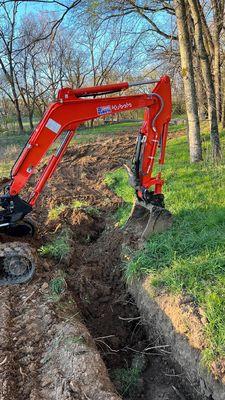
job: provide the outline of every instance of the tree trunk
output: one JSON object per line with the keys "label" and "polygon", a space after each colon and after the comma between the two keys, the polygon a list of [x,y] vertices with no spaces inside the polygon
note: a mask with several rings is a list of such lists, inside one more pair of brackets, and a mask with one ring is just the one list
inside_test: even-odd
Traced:
{"label": "tree trunk", "polygon": [[210,126],[210,135],[212,147],[212,155],[214,159],[220,158],[221,154],[218,126],[217,117],[216,102],[215,89],[211,70],[210,61],[206,49],[205,49],[203,33],[201,17],[199,11],[199,5],[198,0],[188,0],[190,7],[191,12],[194,23],[195,31],[195,38],[196,48],[199,54],[200,59],[201,63],[202,72],[205,83],[207,97],[208,107],[208,114]]}
{"label": "tree trunk", "polygon": [[178,36],[180,49],[181,62],[182,72],[184,87],[185,99],[188,123],[188,133],[189,141],[190,161],[193,162],[198,162],[202,160],[202,151],[200,133],[200,128],[198,112],[197,96],[194,75],[193,61],[192,56],[190,44],[190,40],[187,22],[186,4],[185,0],[175,0],[175,10],[177,21]]}
{"label": "tree trunk", "polygon": [[31,110],[29,113],[29,122],[31,130],[31,132],[34,128],[33,119],[33,113]]}
{"label": "tree trunk", "polygon": [[222,125],[223,130],[225,127],[225,100],[223,97],[222,108],[222,119],[221,117]]}
{"label": "tree trunk", "polygon": [[19,129],[20,133],[24,133],[24,129],[22,119],[21,113],[18,100],[17,97],[14,101],[15,108],[16,110],[17,120],[19,127]]}
{"label": "tree trunk", "polygon": [[[222,115],[221,119],[222,123],[222,128],[225,128],[225,79],[223,78],[222,81]],[[222,73],[223,76],[224,77],[225,70],[225,66],[223,66]]]}
{"label": "tree trunk", "polygon": [[221,65],[220,54],[220,39],[218,31],[215,26],[214,41],[214,73],[215,89],[216,101],[217,117],[218,121],[221,121],[221,70],[220,63]]}
{"label": "tree trunk", "polygon": [[197,61],[199,61],[199,65],[196,67],[195,71],[196,85],[198,101],[198,109],[200,122],[206,120],[208,115],[207,114],[207,100],[206,91],[204,86],[204,82],[200,65],[200,60]]}
{"label": "tree trunk", "polygon": [[221,64],[221,33],[223,28],[224,10],[225,4],[224,0],[212,0],[213,18],[214,23],[213,36],[214,51],[213,55],[214,59],[214,73],[215,89],[216,97],[217,115],[218,121],[221,121],[222,107],[222,87]]}
{"label": "tree trunk", "polygon": [[203,88],[202,82],[198,81],[197,80],[197,85],[198,103],[198,107],[199,117],[200,121],[205,121],[207,118],[207,105],[205,105],[205,102],[204,102],[206,94],[205,93],[204,86]]}

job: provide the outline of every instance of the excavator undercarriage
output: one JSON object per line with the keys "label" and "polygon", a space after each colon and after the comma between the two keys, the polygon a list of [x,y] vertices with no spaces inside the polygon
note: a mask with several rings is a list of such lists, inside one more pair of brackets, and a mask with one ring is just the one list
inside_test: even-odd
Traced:
{"label": "excavator undercarriage", "polygon": [[[109,115],[142,108],[145,109],[144,120],[138,136],[134,157],[131,166],[125,166],[136,195],[136,199],[133,210],[124,230],[126,234],[132,234],[137,240],[145,240],[152,234],[166,229],[172,225],[172,214],[164,208],[164,197],[162,193],[163,180],[161,174],[161,167],[164,163],[168,128],[171,117],[171,93],[170,80],[168,76],[164,76],[158,81],[152,81],[130,84],[126,82],[87,88],[81,88],[73,90],[68,88],[60,89],[57,100],[49,106],[42,119],[32,134],[12,169],[10,182],[5,185],[0,198],[0,234],[16,238],[34,234],[34,226],[27,216],[32,210],[47,181],[51,178],[80,124],[98,118],[103,118]],[[33,275],[35,267],[35,259],[31,247],[25,243],[13,242],[9,244],[0,244],[0,285],[26,283]],[[39,177],[28,200],[22,198],[21,193],[51,146],[62,136],[61,144],[52,156]],[[133,86],[156,83],[151,93],[112,97],[95,97],[123,91]],[[156,155],[159,150],[159,171],[153,176],[153,169]]]}

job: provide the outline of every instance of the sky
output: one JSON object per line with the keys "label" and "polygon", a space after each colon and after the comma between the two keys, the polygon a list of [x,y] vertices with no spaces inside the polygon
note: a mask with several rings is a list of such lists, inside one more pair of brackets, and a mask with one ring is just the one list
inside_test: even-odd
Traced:
{"label": "sky", "polygon": [[[38,14],[51,13],[52,15],[51,20],[57,20],[57,16],[61,16],[65,10],[65,8],[50,2],[47,0],[39,3],[31,0],[21,0],[19,2],[18,13],[19,19],[31,13],[33,14],[37,13]],[[148,49],[152,44],[153,48],[157,42],[158,44],[162,39],[157,35],[151,32],[147,33],[147,40],[142,41],[142,45],[139,52],[138,57],[139,62],[136,65],[136,73],[139,74],[139,70],[138,65],[142,69],[146,59],[148,65],[154,69],[155,65],[158,65],[158,61],[154,60],[154,57]],[[149,27],[147,23],[141,19],[139,22],[135,15],[130,15],[126,17],[129,21],[127,27],[127,31],[125,36],[127,36],[127,40],[129,40],[130,35],[134,35],[142,30],[145,25],[148,29]],[[165,15],[159,13],[155,15],[155,19],[166,31],[171,28],[171,20],[168,20],[168,15],[165,19]],[[70,11],[64,21],[64,27],[71,27],[70,22],[71,13]],[[68,0],[61,0],[61,3],[68,4]],[[98,50],[96,48],[96,55]],[[148,57],[146,56],[148,53]],[[73,21],[74,24],[74,18]]]}
{"label": "sky", "polygon": [[20,4],[18,8],[18,13],[20,17],[21,17],[27,14],[37,12],[56,12],[56,13],[61,11],[65,8],[58,5],[54,4],[49,4],[47,1],[42,3],[38,3],[34,1],[30,0],[26,1],[26,0],[22,1],[20,1]]}

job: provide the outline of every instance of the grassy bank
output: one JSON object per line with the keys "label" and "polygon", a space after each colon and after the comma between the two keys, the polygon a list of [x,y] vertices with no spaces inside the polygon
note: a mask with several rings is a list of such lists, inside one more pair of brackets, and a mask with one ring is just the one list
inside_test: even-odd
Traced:
{"label": "grassy bank", "polygon": [[[187,293],[192,295],[200,306],[204,308],[208,322],[205,328],[208,345],[203,355],[205,364],[210,365],[211,362],[219,357],[225,357],[225,223],[225,182],[224,178],[225,170],[225,163],[215,166],[205,162],[194,165],[189,164],[186,137],[179,137],[168,142],[167,159],[164,175],[166,179],[165,191],[166,207],[174,214],[174,225],[169,231],[153,236],[146,244],[145,249],[136,254],[132,261],[128,264],[125,273],[128,280],[149,274],[153,277],[153,284],[157,287],[165,287],[173,293]],[[127,178],[125,170],[119,169],[106,177],[108,183],[115,192],[124,199],[124,207],[116,212],[119,218],[122,211],[122,220],[118,219],[120,223],[124,222],[129,214],[130,207],[133,199],[133,193],[127,185]],[[206,157],[208,152],[208,140],[204,142]]]}

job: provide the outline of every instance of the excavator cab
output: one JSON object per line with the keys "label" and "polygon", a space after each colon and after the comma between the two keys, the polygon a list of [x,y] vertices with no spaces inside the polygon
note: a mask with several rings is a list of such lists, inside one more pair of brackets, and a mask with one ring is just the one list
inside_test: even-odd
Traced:
{"label": "excavator cab", "polygon": [[[130,84],[126,82],[101,86],[75,89],[65,88],[59,90],[57,100],[49,106],[42,119],[30,137],[18,159],[12,169],[10,182],[6,185],[0,199],[0,231],[9,236],[18,237],[34,234],[34,226],[26,217],[32,210],[46,183],[52,176],[63,156],[79,125],[90,120],[127,111],[143,108],[145,109],[144,120],[137,138],[135,153],[130,167],[126,166],[130,178],[130,182],[135,191],[136,199],[132,213],[124,229],[125,237],[132,236],[136,242],[140,243],[147,239],[151,234],[164,230],[172,224],[172,216],[164,207],[164,197],[162,193],[163,180],[161,174],[161,168],[164,163],[168,128],[171,117],[171,93],[170,80],[168,76],[163,76],[157,81],[138,82]],[[12,244],[9,251],[6,243],[0,246],[0,284],[6,284],[23,283],[30,279],[34,270],[34,258],[29,250],[17,244],[14,252]],[[64,137],[59,147],[44,168],[35,185],[30,198],[26,202],[20,195],[22,191],[51,146],[63,133]],[[110,97],[104,96],[143,84],[156,84],[153,90],[149,93]],[[153,174],[155,159],[159,152],[158,160],[159,172]]]}

